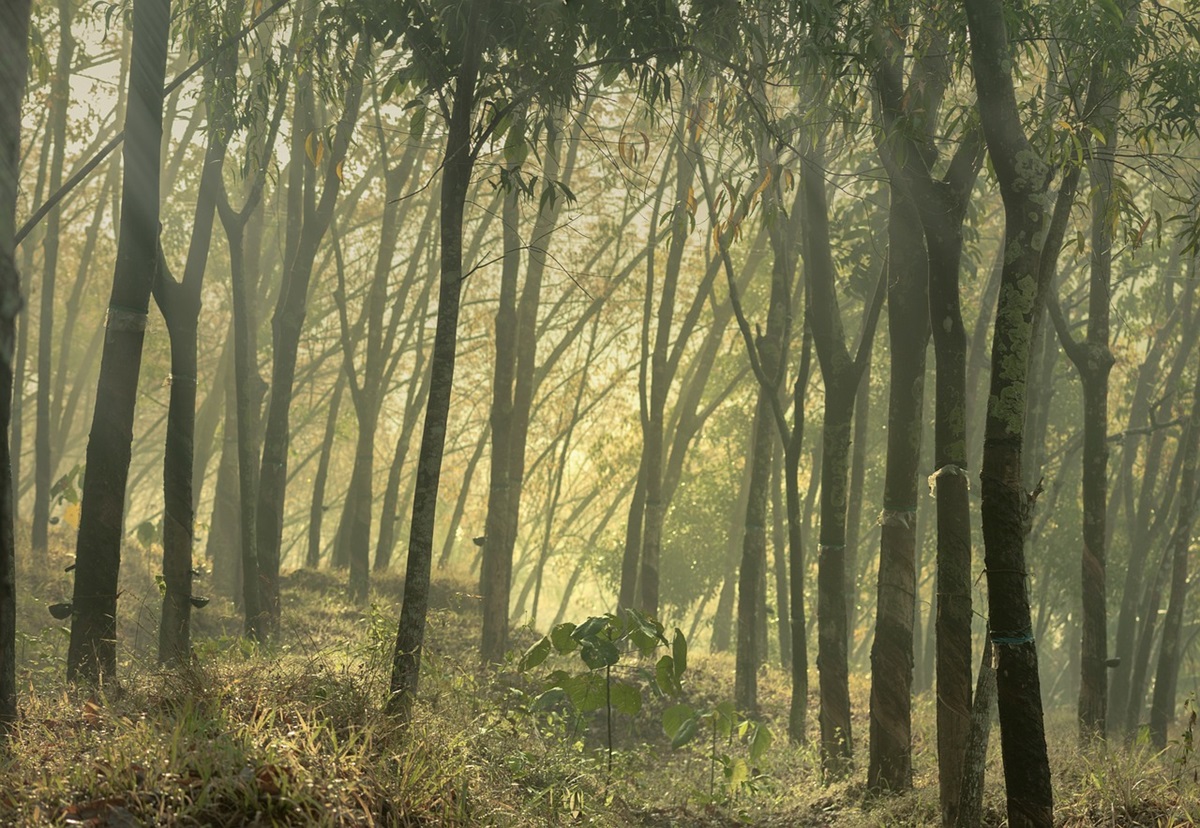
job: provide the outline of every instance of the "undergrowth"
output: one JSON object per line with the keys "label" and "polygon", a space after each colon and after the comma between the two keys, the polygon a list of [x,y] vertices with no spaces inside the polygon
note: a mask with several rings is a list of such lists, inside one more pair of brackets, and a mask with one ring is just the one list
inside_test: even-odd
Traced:
{"label": "undergrowth", "polygon": [[[338,574],[300,570],[285,578],[282,642],[259,648],[239,637],[240,619],[231,603],[219,599],[195,614],[194,656],[186,666],[164,670],[154,663],[157,594],[149,555],[127,549],[122,577],[120,682],[90,693],[63,682],[66,635],[44,608],[69,596],[68,558],[61,550],[35,572],[22,567],[18,659],[22,717],[8,751],[0,751],[0,823],[7,825],[172,826],[312,825],[323,826],[421,825],[842,826],[935,826],[938,815],[933,702],[927,693],[918,697],[914,711],[914,790],[901,795],[871,796],[865,787],[868,684],[860,675],[852,679],[859,768],[845,781],[823,787],[816,747],[788,745],[785,737],[789,687],[784,673],[768,668],[760,674],[761,721],[775,739],[733,784],[721,775],[717,756],[749,756],[734,732],[705,734],[674,750],[662,727],[662,711],[679,701],[654,690],[654,663],[624,655],[613,673],[621,682],[646,688],[637,714],[614,713],[612,771],[608,767],[605,710],[580,714],[537,702],[544,689],[536,676],[517,671],[517,655],[540,637],[527,629],[515,631],[516,654],[498,673],[479,668],[477,598],[466,585],[439,581],[433,592],[422,681],[414,721],[402,730],[382,712],[402,581],[391,573],[376,579],[370,607],[347,604]],[[1200,764],[1186,730],[1160,755],[1143,745],[1078,747],[1071,715],[1049,717],[1059,826],[1179,826],[1200,824]],[[732,661],[726,656],[691,653],[681,698],[695,710],[714,710],[732,698]],[[997,730],[993,734],[985,807],[986,825],[1004,825]]]}

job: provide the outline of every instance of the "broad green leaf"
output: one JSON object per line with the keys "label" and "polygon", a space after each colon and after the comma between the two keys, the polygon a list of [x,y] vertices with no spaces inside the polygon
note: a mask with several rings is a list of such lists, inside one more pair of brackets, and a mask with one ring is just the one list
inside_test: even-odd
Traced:
{"label": "broad green leaf", "polygon": [[681,677],[687,668],[688,648],[686,638],[679,628],[675,628],[672,644],[672,655],[674,663],[675,674],[677,678]]}
{"label": "broad green leaf", "polygon": [[749,755],[751,762],[756,763],[760,761],[770,747],[773,741],[773,737],[769,729],[763,723],[757,723],[749,746]]}
{"label": "broad green leaf", "polygon": [[534,699],[531,705],[531,709],[537,711],[549,709],[557,705],[569,700],[566,691],[559,687],[552,687],[539,695]]}
{"label": "broad green leaf", "polygon": [[674,749],[681,747],[691,741],[697,735],[699,723],[697,718],[690,718],[683,723],[671,742],[671,747]]}
{"label": "broad green leaf", "polygon": [[610,685],[611,701],[612,707],[619,711],[628,715],[636,715],[642,708],[642,697],[640,689],[630,683],[614,681]]}
{"label": "broad green leaf", "polygon": [[722,702],[717,705],[713,712],[715,727],[720,738],[726,739],[731,736],[734,724],[736,720],[736,710],[733,702],[728,700]]}
{"label": "broad green leaf", "polygon": [[736,757],[727,762],[724,769],[727,784],[731,791],[735,791],[738,789],[750,779],[750,767],[742,757]]}
{"label": "broad green leaf", "polygon": [[587,713],[602,709],[606,706],[606,683],[603,676],[589,672],[567,677],[561,684],[575,708],[582,713]]}
{"label": "broad green leaf", "polygon": [[574,639],[581,642],[596,636],[608,625],[609,619],[607,616],[590,617],[582,624],[577,627],[571,634]]}
{"label": "broad green leaf", "polygon": [[664,655],[658,661],[656,665],[656,682],[664,694],[674,697],[678,697],[682,691],[672,656]]}
{"label": "broad green leaf", "polygon": [[556,651],[561,654],[568,654],[578,648],[579,644],[571,635],[577,627],[572,623],[567,622],[558,625],[552,629],[549,637]]}
{"label": "broad green leaf", "polygon": [[617,663],[620,658],[620,652],[612,642],[602,639],[587,639],[582,642],[582,649],[581,656],[586,665],[594,671],[604,667],[609,667]]}
{"label": "broad green leaf", "polygon": [[674,739],[686,722],[695,720],[695,711],[688,704],[677,704],[665,709],[662,714],[662,724],[664,731],[669,738]]}
{"label": "broad green leaf", "polygon": [[549,657],[551,650],[551,643],[548,638],[544,637],[527,649],[520,660],[518,667],[519,671],[524,672],[540,665]]}

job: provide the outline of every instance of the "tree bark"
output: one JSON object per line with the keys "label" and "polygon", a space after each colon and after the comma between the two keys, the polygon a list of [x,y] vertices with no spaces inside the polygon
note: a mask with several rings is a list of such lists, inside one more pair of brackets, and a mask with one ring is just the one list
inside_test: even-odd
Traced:
{"label": "tree bark", "polygon": [[[290,438],[289,417],[300,337],[307,308],[308,289],[319,245],[332,220],[341,184],[340,166],[346,155],[360,108],[364,77],[371,52],[370,42],[364,36],[356,47],[342,111],[336,127],[324,174],[324,186],[316,205],[306,204],[294,248],[290,248],[281,290],[272,320],[272,364],[270,389],[256,493],[255,514],[263,605],[268,633],[276,631],[279,619],[279,565]],[[303,163],[302,157],[293,161]]]}
{"label": "tree bark", "polygon": [[809,300],[806,315],[816,349],[825,387],[821,469],[818,577],[818,666],[821,694],[820,718],[822,765],[827,778],[840,778],[850,770],[852,754],[851,712],[848,677],[848,638],[845,581],[845,553],[849,454],[853,411],[866,361],[867,344],[872,339],[883,297],[884,279],[880,280],[865,311],[857,353],[852,357],[846,343],[835,286],[835,271],[829,239],[829,220],[825,191],[823,146],[819,145],[812,153],[803,157],[801,179],[804,226],[804,257],[809,277]]}
{"label": "tree bark", "polygon": [[340,372],[334,386],[327,413],[326,426],[321,445],[317,469],[314,476],[308,528],[308,543],[305,560],[305,567],[312,569],[318,569],[321,557],[323,516],[326,510],[325,497],[331,456],[336,434],[336,427],[346,380],[345,373]]}
{"label": "tree bark", "polygon": [[93,421],[89,437],[76,562],[71,632],[67,669],[68,679],[94,683],[116,676],[116,616],[123,510],[129,469],[133,422],[148,308],[158,255],[160,150],[162,135],[162,104],[171,11],[170,0],[136,0],[132,12],[133,50],[129,82],[130,90],[123,152],[124,170],[119,238]]}
{"label": "tree bark", "polygon": [[1001,0],[967,0],[966,7],[973,68],[985,140],[1005,205],[1005,254],[992,350],[992,366],[981,480],[982,515],[989,602],[989,624],[992,643],[997,649],[997,691],[1009,823],[1015,828],[1053,825],[1053,803],[1039,683],[1037,651],[1032,632],[1024,548],[1034,497],[1024,490],[1021,465],[1027,381],[1035,320],[1041,311],[1046,285],[1040,278],[1040,261],[1047,230],[1047,165],[1035,154],[1022,129],[1011,76],[1012,61]]}
{"label": "tree bark", "polygon": [[916,553],[916,524],[923,421],[925,358],[930,331],[928,261],[921,239],[920,218],[913,200],[905,196],[902,187],[893,185],[888,234],[888,302],[890,365],[886,468],[881,527],[875,634],[871,654],[870,743],[867,786],[877,790],[906,790],[912,786],[911,704],[913,673],[913,632],[917,582]]}
{"label": "tree bark", "polygon": [[462,63],[457,71],[442,167],[441,211],[441,269],[437,321],[431,364],[430,388],[417,470],[401,616],[393,656],[387,711],[406,723],[410,719],[418,683],[428,607],[436,506],[453,382],[459,309],[463,279],[462,238],[464,208],[474,164],[471,136],[480,59],[479,46],[481,17],[490,0],[472,0],[468,11]]}
{"label": "tree bark", "polygon": [[14,515],[14,486],[9,440],[9,427],[12,421],[13,375],[16,344],[15,321],[21,305],[19,273],[17,267],[14,243],[20,145],[21,106],[27,73],[27,39],[31,10],[30,0],[15,0],[0,10],[0,89],[8,90],[0,99],[0,742],[4,741],[17,719],[17,695],[15,665],[16,631],[16,593]]}
{"label": "tree bark", "polygon": [[[51,453],[54,401],[52,397],[54,318],[62,204],[47,214],[45,234],[43,238],[43,266],[40,301],[35,432],[35,466],[34,505],[31,529],[31,544],[35,553],[44,554],[47,548],[51,481],[54,470]],[[50,98],[52,112],[50,130],[53,140],[49,177],[50,191],[57,191],[62,183],[70,93],[71,72],[75,42],[71,32],[72,10],[68,0],[58,0],[59,46]],[[67,356],[60,352],[60,362],[64,362]]]}
{"label": "tree bark", "polygon": [[1192,530],[1195,522],[1197,499],[1197,477],[1200,464],[1200,366],[1193,390],[1191,413],[1180,443],[1183,459],[1176,527],[1170,542],[1171,584],[1166,615],[1163,621],[1163,631],[1150,714],[1150,741],[1157,751],[1165,748],[1169,726],[1176,716],[1175,704],[1177,693],[1178,676],[1182,655],[1183,618],[1189,585],[1188,561]]}

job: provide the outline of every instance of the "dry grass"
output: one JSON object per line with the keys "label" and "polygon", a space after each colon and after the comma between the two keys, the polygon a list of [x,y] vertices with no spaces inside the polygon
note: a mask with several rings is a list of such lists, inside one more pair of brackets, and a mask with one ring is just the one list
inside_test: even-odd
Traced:
{"label": "dry grass", "polygon": [[[862,766],[845,781],[826,787],[819,783],[819,758],[813,746],[788,746],[784,736],[789,689],[786,675],[770,668],[761,673],[760,700],[776,739],[747,784],[731,791],[724,782],[719,756],[745,756],[744,744],[704,738],[672,751],[657,718],[669,701],[646,689],[640,715],[614,719],[614,766],[607,773],[603,712],[581,720],[563,709],[530,712],[540,679],[508,669],[486,675],[476,666],[477,600],[462,584],[437,583],[416,720],[402,732],[381,711],[402,581],[392,574],[377,580],[370,609],[346,604],[338,575],[295,572],[285,582],[284,640],[270,651],[250,646],[236,636],[241,623],[229,602],[217,600],[196,615],[196,656],[184,669],[162,670],[152,660],[158,596],[148,555],[128,553],[123,574],[121,683],[92,696],[62,683],[66,636],[44,607],[70,594],[61,551],[36,572],[22,568],[20,664],[23,718],[8,751],[0,755],[0,823],[9,825],[178,826],[303,825],[607,825],[920,826],[936,824],[937,802],[932,701],[922,695],[915,708],[915,790],[901,795],[869,796]],[[1142,747],[1078,749],[1070,715],[1050,721],[1058,822],[1061,826],[1178,826],[1200,824],[1200,762],[1177,743],[1159,756]],[[732,697],[732,662],[727,656],[692,653],[686,684],[687,703],[703,710]],[[852,683],[858,754],[864,761],[868,683],[857,675]],[[989,760],[988,825],[1004,824],[998,751]],[[649,665],[626,658],[617,669],[622,679],[650,688]],[[537,639],[529,630],[517,632],[521,647]]]}

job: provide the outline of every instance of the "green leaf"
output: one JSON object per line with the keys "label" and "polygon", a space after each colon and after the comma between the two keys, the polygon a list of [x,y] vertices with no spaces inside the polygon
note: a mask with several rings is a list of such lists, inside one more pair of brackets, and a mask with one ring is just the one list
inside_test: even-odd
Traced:
{"label": "green leaf", "polygon": [[414,110],[410,120],[410,138],[415,139],[422,137],[424,130],[427,112],[427,108],[423,106],[417,106]]}
{"label": "green leaf", "polygon": [[685,721],[671,741],[671,746],[674,750],[690,742],[696,736],[699,726],[699,719],[692,718]]}
{"label": "green leaf", "polygon": [[557,625],[552,629],[549,637],[556,651],[561,654],[567,654],[572,652],[579,647],[579,643],[571,636],[577,626],[572,623],[568,622]]}
{"label": "green leaf", "polygon": [[665,654],[658,661],[656,665],[656,682],[664,694],[677,698],[683,691],[679,681],[673,658]]}
{"label": "green leaf", "polygon": [[564,702],[569,700],[567,693],[560,687],[552,687],[539,695],[534,699],[531,705],[531,709],[537,711],[550,709]]}
{"label": "green leaf", "polygon": [[728,787],[734,792],[750,779],[750,767],[742,757],[737,757],[728,761],[725,766],[724,771]]}
{"label": "green leaf", "polygon": [[586,665],[594,671],[604,667],[610,667],[618,662],[620,658],[620,652],[612,642],[602,639],[589,639],[583,641],[581,656]]}
{"label": "green leaf", "polygon": [[525,162],[529,153],[529,146],[520,130],[513,129],[509,131],[506,137],[503,153],[506,164],[510,167],[519,167]]}
{"label": "green leaf", "polygon": [[540,665],[547,659],[551,652],[551,643],[549,638],[544,637],[527,649],[521,658],[518,667],[519,672],[524,672]]}
{"label": "green leaf", "polygon": [[612,707],[619,711],[628,715],[635,715],[642,709],[642,697],[640,689],[633,685],[625,682],[612,682],[610,689]]}
{"label": "green leaf", "polygon": [[597,635],[608,625],[609,620],[608,616],[590,617],[570,634],[574,639],[581,642],[593,638]]}
{"label": "green leaf", "polygon": [[751,762],[758,763],[770,747],[773,741],[773,737],[769,729],[763,723],[756,723],[749,747],[749,755]]}
{"label": "green leaf", "polygon": [[728,700],[722,702],[717,705],[713,712],[714,722],[715,727],[719,736],[726,739],[730,737],[736,720],[736,709],[733,702]]}
{"label": "green leaf", "polygon": [[138,525],[135,530],[135,536],[140,545],[148,549],[158,538],[158,530],[153,522],[147,520]]}
{"label": "green leaf", "polygon": [[669,738],[675,739],[685,724],[690,721],[695,722],[695,711],[689,705],[680,703],[667,708],[662,712],[662,724],[664,731]]}
{"label": "green leaf", "polygon": [[686,638],[679,628],[675,628],[672,644],[672,657],[674,662],[675,674],[677,678],[681,677],[687,668],[688,648]]}
{"label": "green leaf", "polygon": [[581,713],[587,713],[603,709],[606,703],[606,683],[604,677],[596,673],[587,672],[575,675],[566,676],[560,685],[568,696],[573,706]]}

